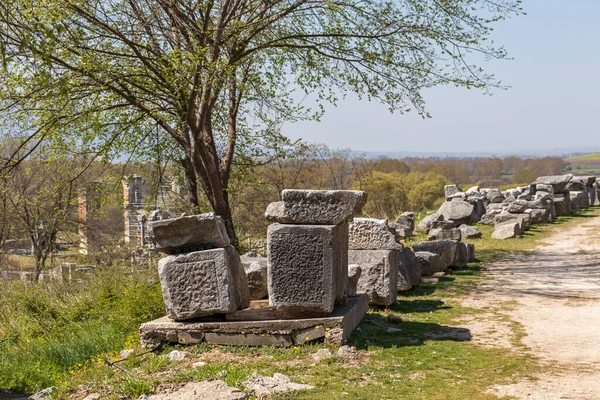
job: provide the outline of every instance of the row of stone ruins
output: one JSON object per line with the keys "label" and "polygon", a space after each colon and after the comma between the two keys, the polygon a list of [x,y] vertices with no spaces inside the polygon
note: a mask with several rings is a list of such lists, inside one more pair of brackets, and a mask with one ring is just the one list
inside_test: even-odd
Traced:
{"label": "row of stone ruins", "polygon": [[600,193],[595,176],[574,176],[569,174],[557,176],[542,176],[528,186],[515,188],[504,191],[474,187],[463,192],[457,185],[446,185],[445,190],[446,200],[436,213],[429,215],[416,226],[416,231],[427,233],[430,239],[453,239],[482,237],[476,226],[469,226],[475,222],[495,226],[492,239],[505,239],[519,237],[530,228],[532,224],[549,222],[559,216],[563,216],[600,203]]}
{"label": "row of stone ruins", "polygon": [[211,213],[150,222],[149,227],[157,249],[167,255],[159,261],[159,274],[168,317],[177,321],[188,320],[219,314],[226,314],[248,307],[251,300],[267,298],[272,309],[292,317],[305,317],[329,315],[336,306],[344,304],[349,296],[365,293],[371,305],[388,306],[395,303],[399,291],[405,291],[420,283],[422,277],[451,268],[463,267],[474,258],[474,246],[458,240],[436,240],[413,244],[412,249],[402,246],[400,240],[414,231],[414,214],[406,213],[395,223],[369,218],[353,218],[361,213],[366,200],[366,193],[358,191],[283,190],[282,201],[270,204],[266,211],[266,218],[273,223],[268,227],[267,242],[268,254],[265,258],[251,252],[240,257],[230,242],[221,218]]}

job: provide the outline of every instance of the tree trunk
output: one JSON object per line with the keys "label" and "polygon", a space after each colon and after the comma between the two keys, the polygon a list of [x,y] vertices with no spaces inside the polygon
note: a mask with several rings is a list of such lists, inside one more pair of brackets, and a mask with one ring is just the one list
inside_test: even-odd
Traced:
{"label": "tree trunk", "polygon": [[180,161],[184,171],[186,182],[188,190],[188,201],[191,206],[195,208],[199,206],[197,179],[196,174],[192,160],[187,155]]}

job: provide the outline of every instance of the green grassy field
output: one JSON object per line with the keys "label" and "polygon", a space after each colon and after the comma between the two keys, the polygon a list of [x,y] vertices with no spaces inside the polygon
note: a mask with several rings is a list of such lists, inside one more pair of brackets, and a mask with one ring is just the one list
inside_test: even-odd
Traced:
{"label": "green grassy field", "polygon": [[[82,285],[46,287],[41,285],[5,284],[0,290],[0,387],[32,392],[51,385],[58,386],[58,399],[83,398],[87,393],[99,392],[107,399],[136,399],[143,394],[180,385],[191,380],[220,379],[235,387],[255,374],[272,375],[276,372],[288,375],[296,382],[314,385],[314,390],[273,396],[277,399],[496,399],[484,390],[492,385],[510,383],[535,374],[543,368],[534,357],[523,351],[519,339],[519,325],[515,323],[514,349],[500,349],[481,346],[470,340],[470,332],[460,326],[463,318],[478,318],[483,310],[463,307],[460,300],[486,279],[485,267],[504,254],[529,251],[560,225],[578,223],[591,215],[600,215],[600,208],[562,218],[550,224],[536,226],[521,239],[498,241],[489,238],[492,227],[480,226],[485,238],[472,241],[477,247],[477,260],[465,268],[440,275],[437,284],[422,284],[398,299],[397,304],[388,309],[372,308],[348,343],[358,349],[358,360],[349,361],[335,357],[315,363],[311,355],[320,349],[329,348],[335,355],[336,347],[318,343],[289,348],[214,347],[205,344],[187,347],[166,345],[155,353],[144,354],[119,363],[127,373],[106,364],[105,359],[119,360],[118,351],[129,347],[139,354],[137,327],[140,323],[160,316],[164,311],[155,271],[149,270],[134,277],[121,270],[101,272]],[[184,349],[192,354],[186,361],[168,361],[165,355],[174,349]],[[207,363],[200,368],[192,365],[199,361]],[[387,328],[397,328],[400,332],[388,333]],[[389,316],[401,317],[401,323]]]}
{"label": "green grassy field", "polygon": [[589,154],[568,158],[565,160],[568,162],[589,161],[600,161],[600,153],[591,153],[593,154]]}

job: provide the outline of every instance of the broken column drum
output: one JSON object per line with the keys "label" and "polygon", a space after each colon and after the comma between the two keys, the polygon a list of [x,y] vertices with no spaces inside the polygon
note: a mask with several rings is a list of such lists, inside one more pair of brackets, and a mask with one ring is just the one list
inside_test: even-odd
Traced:
{"label": "broken column drum", "polygon": [[366,201],[366,193],[357,191],[283,190],[282,195],[283,201],[269,204],[265,215],[268,220],[276,222],[268,227],[268,285],[270,305],[277,309],[300,315],[331,313],[336,305],[344,302],[346,297],[346,284],[348,273],[348,220],[361,211]]}

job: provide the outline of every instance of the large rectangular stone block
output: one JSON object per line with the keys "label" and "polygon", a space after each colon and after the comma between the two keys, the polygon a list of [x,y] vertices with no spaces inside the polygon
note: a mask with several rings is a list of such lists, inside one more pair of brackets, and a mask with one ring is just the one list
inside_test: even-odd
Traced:
{"label": "large rectangular stone block", "polygon": [[359,265],[362,270],[358,283],[358,293],[365,293],[369,298],[369,304],[373,305],[388,306],[395,303],[398,293],[398,262],[399,250],[349,250],[348,257],[350,263]]}
{"label": "large rectangular stone block", "polygon": [[230,241],[222,218],[211,213],[187,216],[177,218],[154,221],[149,223],[150,236],[156,245],[157,250],[167,254],[172,254],[189,252],[209,249],[214,248],[224,248],[230,245]]}
{"label": "large rectangular stone block", "polygon": [[394,235],[389,228],[387,220],[382,219],[364,218],[355,218],[349,227],[349,249],[356,250],[401,250],[404,246],[397,242]]}
{"label": "large rectangular stone block", "polygon": [[248,306],[250,301],[248,287],[245,274],[238,253],[232,246],[224,248],[168,256],[160,260],[158,270],[168,317],[177,320],[186,320],[214,314],[229,313]]}
{"label": "large rectangular stone block", "polygon": [[287,189],[282,191],[282,201],[269,204],[265,213],[266,220],[286,224],[329,225],[338,225],[346,222],[354,216],[360,214],[367,199],[366,193],[361,191],[339,190],[307,190]]}
{"label": "large rectangular stone block", "polygon": [[268,227],[268,283],[270,306],[300,313],[330,313],[336,303],[345,302],[347,275],[348,277],[348,223],[339,225],[295,225],[273,224]]}

